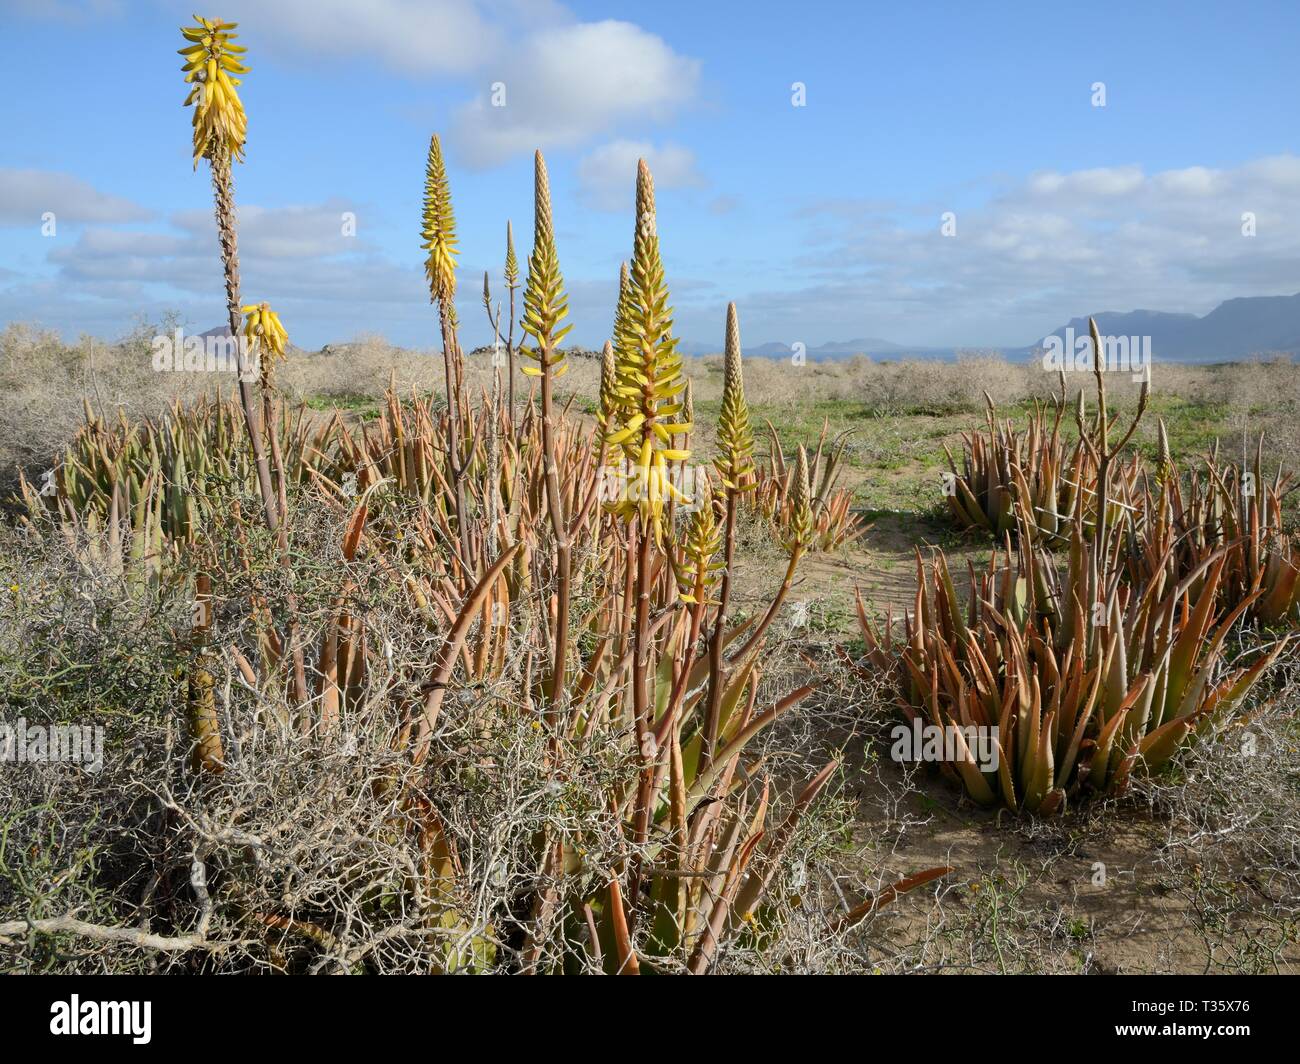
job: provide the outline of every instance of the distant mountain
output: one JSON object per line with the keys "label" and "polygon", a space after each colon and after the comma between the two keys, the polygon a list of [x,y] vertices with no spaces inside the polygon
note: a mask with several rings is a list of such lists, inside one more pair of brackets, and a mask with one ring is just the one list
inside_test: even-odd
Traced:
{"label": "distant mountain", "polygon": [[[1300,294],[1289,296],[1245,297],[1227,300],[1201,318],[1193,314],[1138,310],[1127,312],[1103,312],[1094,315],[1102,336],[1150,336],[1152,357],[1158,360],[1192,362],[1231,361],[1266,353],[1300,353]],[[1072,329],[1076,337],[1088,335],[1088,319],[1075,318],[1052,334],[1064,338],[1067,330]],[[1008,354],[1026,354],[1042,345],[1042,340]]]}
{"label": "distant mountain", "polygon": [[850,357],[856,355],[875,355],[903,351],[904,347],[891,341],[875,338],[864,338],[841,342],[829,342],[809,349],[808,354],[815,358]]}
{"label": "distant mountain", "polygon": [[[1183,362],[1235,361],[1270,352],[1300,355],[1300,294],[1288,296],[1245,297],[1227,300],[1204,316],[1148,310],[1094,314],[1103,336],[1151,337],[1150,348],[1154,359]],[[967,348],[909,346],[876,337],[830,342],[806,349],[809,360],[838,359],[861,355],[884,360],[917,359],[952,360],[964,352],[998,350],[1010,360],[1027,358],[1042,347],[1045,337],[1023,347]],[[769,342],[744,348],[745,356],[785,359],[792,355],[790,343]],[[1076,338],[1088,335],[1088,317],[1075,317],[1052,334],[1064,339],[1067,329],[1072,329]],[[719,354],[718,346],[681,341],[678,349],[685,355]]]}

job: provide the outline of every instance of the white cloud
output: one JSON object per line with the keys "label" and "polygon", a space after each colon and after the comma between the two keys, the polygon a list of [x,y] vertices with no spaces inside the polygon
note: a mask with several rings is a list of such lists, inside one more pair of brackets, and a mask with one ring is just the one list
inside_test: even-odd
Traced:
{"label": "white cloud", "polygon": [[127,199],[100,192],[87,182],[65,173],[30,169],[0,168],[0,226],[31,226],[34,230],[40,226],[44,212],[54,212],[57,222],[80,223],[122,223],[144,221],[153,216],[151,211]]}
{"label": "white cloud", "polygon": [[653,174],[656,188],[669,189],[673,188],[704,187],[707,183],[697,168],[694,153],[679,145],[667,143],[657,148],[647,141],[615,140],[599,147],[584,157],[578,165],[579,191],[585,206],[604,211],[631,211],[634,205],[636,176],[638,160],[644,158]]}
{"label": "white cloud", "polygon": [[502,50],[505,38],[501,28],[493,22],[493,9],[501,6],[469,0],[340,0],[262,0],[258,2],[227,2],[222,16],[240,22],[246,14],[255,17],[258,33],[268,44],[286,41],[318,58],[373,56],[387,66],[408,74],[456,74],[472,71]]}
{"label": "white cloud", "polygon": [[1223,175],[1219,172],[1203,167],[1196,166],[1183,169],[1168,171],[1154,175],[1153,182],[1155,188],[1176,196],[1194,197],[1215,195],[1223,190]]}
{"label": "white cloud", "polygon": [[[166,310],[180,310],[190,323],[204,329],[222,320],[222,270],[212,212],[194,209],[173,215],[166,232],[139,232],[103,226],[87,226],[74,241],[52,249],[47,260],[56,272],[51,277],[0,285],[0,313],[25,320],[36,318],[60,327],[70,323],[110,333],[139,313],[158,318]],[[349,335],[368,322],[403,323],[428,315],[428,296],[418,260],[403,265],[381,255],[360,237],[342,237],[340,214],[350,206],[339,200],[271,209],[248,205],[240,208],[240,247],[243,297],[250,301],[266,298],[277,306],[300,343]]]}
{"label": "white cloud", "polygon": [[607,21],[546,27],[529,36],[518,51],[501,56],[497,65],[484,71],[489,85],[496,81],[505,84],[505,106],[493,106],[490,87],[457,113],[452,137],[471,165],[490,166],[535,148],[575,146],[631,120],[665,121],[693,98],[699,80],[700,62],[677,54],[659,37],[627,22]]}
{"label": "white cloud", "polygon": [[[1284,155],[1253,160],[1232,168],[1189,167],[1149,173],[1135,166],[1031,174],[977,205],[957,210],[957,235],[939,235],[941,205],[914,210],[863,201],[854,213],[843,200],[819,205],[822,218],[807,213],[810,238],[805,252],[782,276],[782,287],[749,296],[758,309],[750,335],[782,339],[795,331],[827,338],[871,334],[932,346],[980,343],[1026,346],[1076,315],[1145,309],[1202,314],[1231,297],[1294,293],[1300,285],[1300,218],[1293,206],[1300,189],[1300,156]],[[1242,234],[1242,213],[1255,215],[1256,236]]]}
{"label": "white cloud", "polygon": [[1082,197],[1117,197],[1129,195],[1141,187],[1144,179],[1141,166],[1126,166],[1083,170],[1065,174],[1055,171],[1043,171],[1032,174],[1022,190],[1024,194],[1035,199],[1076,200]]}
{"label": "white cloud", "polygon": [[[574,147],[633,123],[665,122],[693,99],[699,82],[701,62],[677,53],[659,36],[625,20],[582,21],[555,0],[291,0],[227,0],[221,17],[244,24],[259,54],[285,51],[321,64],[368,57],[399,73],[416,76],[454,76],[471,86],[475,96],[456,110],[451,138],[471,166],[490,167],[536,148]],[[106,15],[121,10],[116,0],[66,0],[47,15]],[[493,106],[493,85],[505,84],[506,106]],[[188,7],[168,2],[178,19],[188,20]],[[42,13],[40,5],[23,1],[19,8],[34,15]]]}
{"label": "white cloud", "polygon": [[[272,208],[249,205],[238,208],[240,254],[265,259],[307,259],[349,254],[368,249],[362,236],[344,236],[344,214],[358,215],[357,207],[342,199],[331,199],[321,204]],[[213,246],[216,239],[215,223],[211,211],[195,210],[178,213],[174,219],[175,223],[200,239],[203,244]]]}

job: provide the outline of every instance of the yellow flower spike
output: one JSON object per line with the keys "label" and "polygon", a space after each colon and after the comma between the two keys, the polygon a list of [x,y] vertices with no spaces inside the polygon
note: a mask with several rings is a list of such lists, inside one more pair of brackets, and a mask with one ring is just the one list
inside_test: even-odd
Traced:
{"label": "yellow flower spike", "polygon": [[727,309],[723,393],[718,428],[718,456],[715,460],[715,467],[729,489],[737,491],[750,490],[754,485],[754,444],[748,409],[744,393],[741,346],[737,311],[734,302]]}
{"label": "yellow flower spike", "polygon": [[193,160],[196,168],[201,157],[216,160],[227,157],[242,160],[247,128],[246,114],[228,72],[243,74],[249,72],[232,55],[245,52],[245,48],[233,44],[235,23],[200,19],[196,16],[199,26],[181,28],[182,36],[193,44],[177,51],[187,60],[182,66],[185,83],[195,85],[184,101],[184,106],[193,106]]}
{"label": "yellow flower spike", "polygon": [[[558,345],[571,329],[573,324],[558,328],[560,322],[567,316],[568,310],[554,237],[548,172],[542,155],[539,150],[535,155],[535,225],[534,246],[530,256],[524,294],[524,313],[521,325],[524,332],[533,338],[535,345],[522,347],[520,352],[540,366],[528,375],[539,375],[547,369],[555,368],[557,377],[568,368],[564,365],[566,356]],[[532,367],[522,367],[527,374]]]}
{"label": "yellow flower spike", "polygon": [[621,352],[628,349],[631,342],[628,333],[628,322],[630,315],[630,277],[627,263],[623,261],[620,265],[619,286],[612,337],[612,342],[616,352]]}
{"label": "yellow flower spike", "polygon": [[602,351],[599,399],[596,419],[603,429],[609,424],[617,405],[617,368],[612,341],[606,341]]}
{"label": "yellow flower spike", "polygon": [[513,241],[512,224],[508,219],[507,224],[507,249],[504,269],[504,273],[507,289],[516,289],[518,282],[519,268]]}
{"label": "yellow flower spike", "polygon": [[713,494],[707,476],[695,485],[698,495],[693,501],[697,503],[697,509],[692,513],[681,548],[681,558],[674,558],[674,570],[681,598],[684,602],[709,604],[716,601],[711,593],[719,582],[721,572],[725,567],[725,560],[721,555],[723,543],[723,531],[718,523]]}
{"label": "yellow flower spike", "polygon": [[690,452],[665,446],[674,433],[689,432],[690,424],[666,421],[682,410],[673,399],[686,388],[672,335],[672,320],[656,228],[653,179],[643,159],[638,164],[636,199],[636,223],[631,270],[622,269],[612,342],[615,358],[612,414],[606,428],[611,463],[630,462],[633,466],[628,482],[636,492],[635,501],[626,500],[609,508],[626,519],[638,513],[645,524],[654,528],[656,540],[662,542],[664,505],[668,499],[681,496],[672,485],[666,461],[686,461]]}
{"label": "yellow flower spike", "polygon": [[798,449],[790,496],[790,503],[792,511],[789,534],[782,544],[791,552],[804,550],[814,540],[815,524],[812,509],[812,497],[809,479],[807,457],[805,449],[801,444]]}
{"label": "yellow flower spike", "polygon": [[431,139],[427,162],[421,248],[428,252],[425,270],[431,293],[431,302],[450,304],[454,297],[456,285],[455,273],[457,250],[457,240],[449,186],[438,135],[434,134]]}
{"label": "yellow flower spike", "polygon": [[262,360],[263,381],[269,380],[274,364],[286,356],[287,333],[277,314],[272,311],[266,302],[241,307],[246,316],[243,332],[248,351],[259,355]]}

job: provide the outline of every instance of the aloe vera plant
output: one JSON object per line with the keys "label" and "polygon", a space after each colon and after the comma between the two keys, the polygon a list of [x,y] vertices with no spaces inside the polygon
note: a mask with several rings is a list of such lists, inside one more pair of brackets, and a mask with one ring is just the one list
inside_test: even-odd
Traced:
{"label": "aloe vera plant", "polygon": [[[955,524],[961,529],[980,529],[1000,539],[1007,533],[1025,536],[1053,550],[1068,547],[1072,515],[1082,505],[1085,534],[1094,535],[1098,502],[1098,461],[1087,443],[1099,421],[1085,425],[1082,391],[1075,406],[1075,426],[1082,426],[1079,437],[1071,445],[1062,434],[1062,422],[1066,409],[1065,381],[1062,374],[1060,392],[1049,406],[1036,403],[1024,432],[1018,432],[1010,420],[999,420],[992,399],[986,394],[985,431],[963,433],[960,467],[945,444],[949,468],[944,484],[944,497]],[[1136,456],[1127,464],[1109,470],[1107,511],[1110,524],[1121,522],[1134,512],[1141,466]]]}
{"label": "aloe vera plant", "polygon": [[871,665],[889,671],[903,714],[963,735],[962,728],[996,729],[997,768],[983,772],[961,738],[956,761],[942,766],[976,802],[1046,815],[1059,811],[1068,798],[1124,791],[1134,771],[1158,772],[1189,741],[1230,716],[1286,645],[1283,641],[1248,664],[1228,664],[1225,649],[1233,627],[1254,596],[1226,615],[1216,610],[1225,561],[1222,553],[1173,588],[1150,587],[1144,594],[1118,584],[1096,605],[1088,596],[1093,548],[1076,533],[1065,571],[1058,573],[1048,556],[1027,546],[997,554],[985,573],[972,575],[968,597],[959,597],[942,552],[927,567],[917,553],[918,585],[914,609],[906,616],[901,642],[871,623],[859,599],[860,621]]}
{"label": "aloe vera plant", "polygon": [[1220,462],[1218,442],[1203,463],[1192,466],[1185,484],[1170,453],[1163,422],[1160,427],[1160,455],[1155,473],[1144,478],[1141,510],[1144,518],[1139,533],[1125,542],[1126,577],[1140,585],[1160,580],[1173,582],[1202,567],[1203,560],[1215,553],[1225,553],[1225,567],[1220,589],[1221,606],[1229,610],[1251,597],[1247,615],[1267,626],[1300,627],[1300,556],[1294,536],[1284,525],[1284,500],[1293,487],[1293,479],[1279,468],[1270,480],[1263,468],[1263,437],[1259,439],[1252,462]]}
{"label": "aloe vera plant", "polygon": [[[1024,492],[1009,510],[1019,522],[1015,549],[1008,530],[986,573],[970,572],[970,596],[962,602],[941,551],[926,568],[918,551],[916,604],[904,619],[902,641],[895,643],[890,619],[878,630],[859,598],[859,616],[870,664],[891,674],[899,703],[908,719],[921,719],[953,734],[957,757],[942,766],[978,802],[1045,815],[1057,812],[1071,796],[1123,792],[1135,770],[1159,771],[1192,739],[1229,716],[1286,646],[1284,639],[1248,663],[1228,663],[1226,647],[1236,623],[1264,592],[1257,583],[1226,608],[1222,604],[1232,545],[1203,550],[1179,569],[1174,566],[1180,544],[1169,532],[1172,501],[1167,497],[1112,520],[1112,469],[1135,432],[1149,401],[1149,380],[1144,382],[1135,415],[1114,443],[1101,362],[1096,363],[1097,415],[1088,425],[1081,393],[1074,415],[1080,439],[1078,451],[1096,468],[1093,492],[1074,496],[1065,566],[1061,570],[1046,552]],[[976,762],[962,728],[974,728],[996,746],[996,767]],[[1002,455],[1010,466],[1014,440],[1003,439]],[[1163,484],[1173,484],[1170,463],[1162,456]],[[1057,441],[1065,389],[1050,439]],[[1129,481],[1123,493],[1136,498]]]}
{"label": "aloe vera plant", "polygon": [[[257,490],[256,457],[248,447],[241,407],[232,401],[204,397],[188,408],[175,404],[163,418],[130,423],[120,411],[115,420],[104,420],[85,402],[85,420],[55,468],[55,492],[46,499],[20,477],[20,493],[26,520],[39,522],[50,510],[80,517],[93,513],[107,519],[117,492],[120,517],[135,526],[153,519],[166,542],[191,543],[198,537],[221,490]],[[312,428],[305,418],[305,407],[298,407],[278,430],[276,445],[282,452],[290,481],[298,485],[310,480],[312,468],[329,448],[330,426]]]}
{"label": "aloe vera plant", "polygon": [[[848,434],[843,434],[827,443],[828,422],[824,422],[815,450],[808,458],[808,472],[811,489],[810,503],[814,519],[814,531],[806,549],[818,551],[829,551],[852,544],[866,531],[860,517],[852,508],[852,492],[838,486]],[[769,420],[769,455],[767,463],[759,466],[753,476],[753,494],[746,496],[747,503],[767,520],[778,540],[788,537],[791,524],[795,517],[793,502],[794,466],[786,460],[779,434]]]}

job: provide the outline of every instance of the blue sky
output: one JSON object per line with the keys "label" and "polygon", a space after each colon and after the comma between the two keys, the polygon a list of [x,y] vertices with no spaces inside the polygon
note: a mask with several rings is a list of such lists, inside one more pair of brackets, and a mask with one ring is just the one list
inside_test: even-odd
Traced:
{"label": "blue sky", "polygon": [[[571,295],[575,340],[596,347],[609,331],[618,264],[630,252],[635,158],[646,154],[656,174],[661,238],[681,336],[692,344],[720,346],[726,301],[739,302],[746,344],[883,338],[910,345],[987,347],[1027,345],[1077,314],[1140,308],[1205,313],[1225,298],[1300,291],[1299,4],[1291,3],[1043,5],[679,2],[562,4],[521,0],[234,0],[201,13],[240,21],[250,71],[241,90],[251,124],[246,163],[236,168],[245,298],[272,302],[297,343],[310,347],[371,332],[412,347],[435,343],[417,236],[428,135],[444,136],[462,251],[460,314],[470,345],[486,338],[478,296],[485,267],[499,292],[506,218],[513,219],[521,262],[531,243],[531,148],[542,147],[551,171],[560,257]],[[176,31],[192,9],[168,2],[1,2],[0,63],[8,90],[0,106],[0,317],[111,338],[171,310],[202,329],[222,320],[220,278],[206,165],[193,172]],[[342,213],[356,214],[356,236],[341,236]],[[493,82],[505,83],[505,107],[490,106]],[[792,106],[794,82],[806,86],[806,106]],[[44,211],[58,220],[54,236],[41,235]],[[1105,107],[1094,106],[1094,83],[1104,83]],[[955,233],[940,231],[945,212],[955,214]]]}

